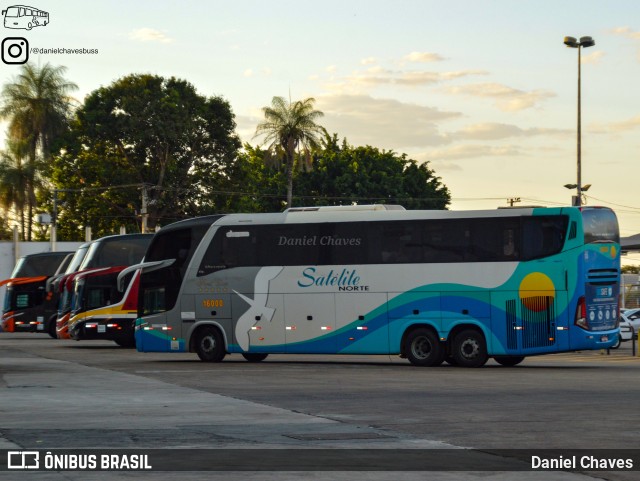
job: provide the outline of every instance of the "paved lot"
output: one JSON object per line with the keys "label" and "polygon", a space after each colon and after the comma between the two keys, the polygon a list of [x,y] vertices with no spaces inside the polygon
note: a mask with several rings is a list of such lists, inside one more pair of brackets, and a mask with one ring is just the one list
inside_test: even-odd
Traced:
{"label": "paved lot", "polygon": [[[385,448],[473,448],[489,451],[501,449],[640,449],[638,430],[640,426],[640,358],[632,358],[630,342],[608,355],[596,351],[528,358],[521,366],[507,369],[491,362],[481,369],[461,369],[448,366],[427,369],[415,368],[397,357],[295,356],[271,356],[261,364],[249,364],[239,356],[228,356],[222,364],[205,364],[191,354],[143,354],[105,342],[55,341],[42,334],[0,334],[0,449],[106,448],[335,448],[358,449]],[[566,473],[517,473],[517,479],[638,479],[635,472],[598,473],[593,475]],[[295,473],[239,473],[227,479],[300,479]],[[115,479],[120,473],[64,473],[60,479]],[[315,473],[305,479],[360,479],[353,473]],[[430,473],[429,479],[461,479],[460,473]],[[366,479],[399,479],[391,473],[369,473]],[[24,473],[24,478],[51,479],[52,473]],[[513,473],[492,473],[490,479],[514,479]],[[489,473],[464,473],[467,478],[485,479]],[[426,479],[423,475],[403,473],[402,479]],[[127,472],[127,479],[145,475]],[[208,473],[206,477],[214,479],[222,473]],[[180,479],[190,479],[188,473],[180,473]],[[159,472],[146,479],[160,479]]]}

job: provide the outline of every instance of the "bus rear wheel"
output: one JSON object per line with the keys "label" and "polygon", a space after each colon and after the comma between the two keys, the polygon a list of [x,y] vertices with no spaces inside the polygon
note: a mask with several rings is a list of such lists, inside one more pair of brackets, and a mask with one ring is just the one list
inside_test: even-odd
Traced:
{"label": "bus rear wheel", "polygon": [[405,350],[406,356],[411,363],[416,366],[430,367],[439,365],[444,361],[445,351],[437,336],[432,330],[425,328],[419,328],[410,332],[407,337],[405,343]]}
{"label": "bus rear wheel", "polygon": [[248,362],[257,363],[255,362],[260,362],[267,358],[268,354],[264,353],[243,353],[242,355]]}
{"label": "bus rear wheel", "polygon": [[119,346],[125,348],[135,348],[136,344],[135,337],[132,335],[131,337],[114,339],[114,342]]}
{"label": "bus rear wheel", "polygon": [[459,367],[481,367],[487,362],[488,358],[486,343],[485,339],[482,333],[474,329],[466,329],[457,334],[453,340],[452,351],[452,356]]}
{"label": "bus rear wheel", "polygon": [[50,337],[54,339],[57,339],[56,325],[57,316],[55,314],[53,317],[49,319],[49,323],[47,328],[47,332]]}
{"label": "bus rear wheel", "polygon": [[195,344],[195,349],[198,356],[202,361],[211,362],[218,362],[222,361],[226,354],[223,338],[218,330],[212,327],[206,327],[201,329],[196,333]]}
{"label": "bus rear wheel", "polygon": [[524,356],[500,356],[498,357],[494,357],[494,360],[499,364],[506,367],[512,367],[519,364],[524,360]]}

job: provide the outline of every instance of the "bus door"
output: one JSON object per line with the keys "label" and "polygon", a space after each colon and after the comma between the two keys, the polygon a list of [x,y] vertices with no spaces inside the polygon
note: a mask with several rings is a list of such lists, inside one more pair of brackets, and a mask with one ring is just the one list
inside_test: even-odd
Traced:
{"label": "bus door", "polygon": [[338,347],[335,335],[336,322],[335,311],[335,293],[304,293],[302,294],[285,294],[285,337],[287,353],[335,353]]}

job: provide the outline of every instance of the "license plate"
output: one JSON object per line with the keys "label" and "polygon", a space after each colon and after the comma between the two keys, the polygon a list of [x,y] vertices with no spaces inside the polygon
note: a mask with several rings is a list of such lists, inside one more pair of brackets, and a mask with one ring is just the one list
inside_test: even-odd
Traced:
{"label": "license plate", "polygon": [[609,339],[608,335],[605,335],[601,336],[601,342],[607,342]]}
{"label": "license plate", "polygon": [[98,325],[97,328],[97,332],[100,333],[105,333],[106,331],[106,325]]}

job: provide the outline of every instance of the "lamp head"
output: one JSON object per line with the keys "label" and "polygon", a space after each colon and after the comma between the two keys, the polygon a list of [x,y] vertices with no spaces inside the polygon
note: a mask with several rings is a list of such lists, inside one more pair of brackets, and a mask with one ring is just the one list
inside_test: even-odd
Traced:
{"label": "lamp head", "polygon": [[580,45],[583,47],[590,47],[595,45],[595,41],[589,36],[584,36],[580,38]]}
{"label": "lamp head", "polygon": [[565,36],[564,39],[564,44],[569,47],[573,48],[577,48],[579,45],[575,37]]}

